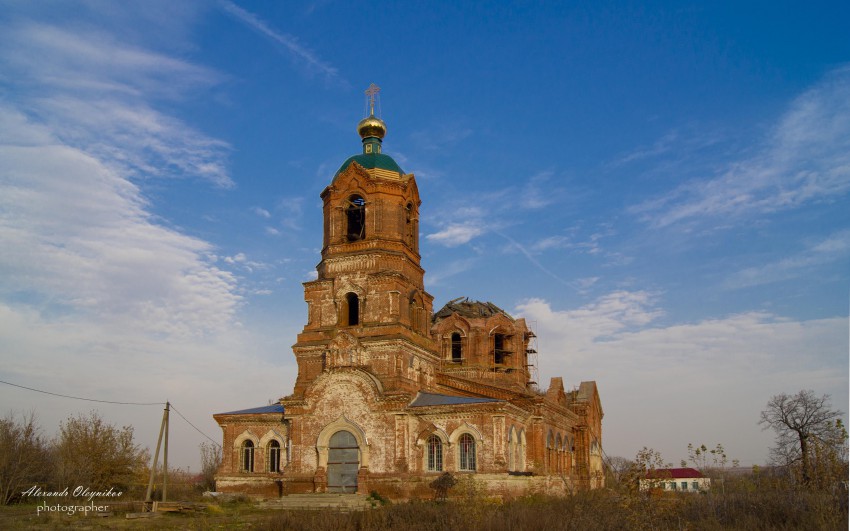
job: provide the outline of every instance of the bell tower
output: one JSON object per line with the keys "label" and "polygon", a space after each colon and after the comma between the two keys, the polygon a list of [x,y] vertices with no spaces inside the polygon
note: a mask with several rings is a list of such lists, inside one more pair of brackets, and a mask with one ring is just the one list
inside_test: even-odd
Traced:
{"label": "bell tower", "polygon": [[311,381],[324,372],[345,367],[363,369],[378,378],[385,390],[416,390],[433,386],[437,361],[430,333],[433,297],[424,290],[424,270],[420,267],[418,213],[421,202],[414,176],[405,173],[391,157],[382,153],[382,143],[387,131],[386,124],[374,114],[380,88],[373,84],[366,91],[369,114],[358,123],[357,130],[362,142],[362,153],[347,158],[321,194],[323,202],[323,244],[316,280],[304,283],[307,312],[307,323],[293,348],[300,368],[294,394],[302,392]]}

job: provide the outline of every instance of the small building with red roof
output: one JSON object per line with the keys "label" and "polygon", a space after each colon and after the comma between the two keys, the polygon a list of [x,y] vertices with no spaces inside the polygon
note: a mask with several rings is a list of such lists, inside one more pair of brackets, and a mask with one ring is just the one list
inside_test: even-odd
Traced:
{"label": "small building with red roof", "polygon": [[658,489],[667,491],[686,492],[698,492],[710,489],[711,478],[706,477],[698,470],[694,468],[664,468],[650,470],[645,476],[639,480],[639,487],[641,491],[652,489]]}

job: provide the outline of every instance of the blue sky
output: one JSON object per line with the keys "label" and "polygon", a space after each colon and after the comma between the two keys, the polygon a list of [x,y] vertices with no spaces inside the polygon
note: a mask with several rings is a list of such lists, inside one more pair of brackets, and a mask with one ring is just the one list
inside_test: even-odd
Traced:
{"label": "blue sky", "polygon": [[[744,464],[764,464],[773,435],[757,426],[758,414],[772,395],[808,389],[832,395],[834,406],[847,411],[850,248],[850,47],[847,3],[592,3],[580,6],[527,3],[179,2],[9,2],[0,14],[0,379],[52,392],[115,401],[170,401],[201,430],[220,439],[211,413],[261,405],[291,392],[296,370],[290,348],[306,319],[301,283],[314,277],[321,244],[320,193],[344,159],[361,150],[354,126],[364,114],[364,89],[372,82],[382,86],[380,112],[389,127],[383,150],[417,178],[421,196],[422,261],[436,309],[457,296],[490,301],[527,320],[538,333],[539,382],[561,375],[569,386],[596,379],[603,398],[605,453],[630,457],[645,445],[677,464],[691,443],[723,446]],[[48,433],[66,416],[93,406],[0,385],[3,410],[36,411]],[[101,405],[97,409],[116,424],[134,424],[139,442],[153,446],[160,417],[158,408]],[[178,419],[173,423],[173,463],[196,468],[201,435]]]}

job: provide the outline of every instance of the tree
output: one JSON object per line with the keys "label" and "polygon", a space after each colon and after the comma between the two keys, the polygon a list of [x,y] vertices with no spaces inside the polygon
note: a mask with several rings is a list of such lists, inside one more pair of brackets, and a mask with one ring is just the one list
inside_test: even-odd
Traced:
{"label": "tree", "polygon": [[135,443],[132,426],[125,426],[120,429],[106,422],[94,411],[87,417],[82,416],[70,417],[60,424],[60,432],[54,443],[54,449],[56,462],[55,473],[55,480],[58,487],[83,485],[94,490],[105,490],[111,487],[125,490],[134,483],[143,479],[149,452]]}
{"label": "tree", "polygon": [[635,462],[626,458],[618,456],[613,456],[606,460],[606,471],[609,475],[608,479],[610,486],[620,486],[627,485],[630,473],[635,465]]}
{"label": "tree", "polygon": [[761,414],[760,424],[766,429],[773,429],[776,433],[776,444],[771,450],[771,456],[774,461],[785,466],[799,466],[801,482],[806,486],[812,482],[813,460],[825,450],[837,451],[842,453],[847,435],[840,418],[843,412],[831,409],[830,395],[818,397],[811,390],[803,390],[794,395],[782,394],[772,397]]}
{"label": "tree", "polygon": [[34,412],[24,415],[18,420],[12,413],[0,420],[0,502],[4,505],[11,503],[18,497],[25,488],[44,482],[50,469],[49,463],[50,459],[48,446],[37,425]]}
{"label": "tree", "polygon": [[222,449],[218,444],[204,442],[199,445],[201,456],[201,475],[204,489],[208,491],[215,491],[215,477],[222,460]]}

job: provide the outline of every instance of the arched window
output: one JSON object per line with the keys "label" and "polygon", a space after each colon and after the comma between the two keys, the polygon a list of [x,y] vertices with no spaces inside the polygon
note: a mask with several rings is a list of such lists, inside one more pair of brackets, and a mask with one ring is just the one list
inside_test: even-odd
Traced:
{"label": "arched window", "polygon": [[476,471],[476,461],[475,442],[473,436],[467,433],[459,437],[459,470],[464,471]]}
{"label": "arched window", "polygon": [[511,354],[509,347],[509,336],[501,333],[497,333],[493,335],[493,361],[495,365],[504,365],[508,363],[508,358]]}
{"label": "arched window", "polygon": [[413,246],[414,241],[413,230],[413,207],[412,203],[408,203],[405,208],[405,223],[406,237],[409,244]]}
{"label": "arched window", "polygon": [[518,469],[518,439],[514,427],[511,427],[508,437],[508,470],[513,471]]}
{"label": "arched window", "polygon": [[519,434],[518,440],[519,442],[519,455],[517,461],[520,472],[525,470],[526,448],[526,442],[525,433],[523,429]]}
{"label": "arched window", "polygon": [[404,217],[405,215],[405,233],[406,241],[411,248],[416,252],[418,252],[418,225],[417,210],[413,203],[408,203],[405,207]]}
{"label": "arched window", "polygon": [[451,335],[451,362],[461,362],[463,358],[463,353],[462,336],[457,331]]}
{"label": "arched window", "polygon": [[443,452],[441,439],[435,435],[431,435],[426,442],[427,458],[427,471],[443,471]]}
{"label": "arched window", "polygon": [[241,458],[240,462],[241,466],[241,470],[245,472],[253,472],[254,464],[254,443],[250,440],[246,440],[242,443],[241,450]]}
{"label": "arched window", "polygon": [[360,195],[352,195],[348,200],[346,207],[346,236],[349,241],[357,241],[365,238],[366,217],[365,212],[365,201]]}
{"label": "arched window", "polygon": [[271,440],[267,448],[268,472],[277,473],[280,469],[281,447],[279,442],[276,440]]}
{"label": "arched window", "polygon": [[343,309],[342,322],[342,326],[355,326],[359,324],[359,298],[356,293],[350,292],[345,295],[345,308]]}
{"label": "arched window", "polygon": [[555,447],[556,451],[555,456],[556,461],[555,468],[556,472],[562,472],[562,460],[561,462],[562,454],[562,441],[561,436],[562,435],[558,434],[556,440]]}

